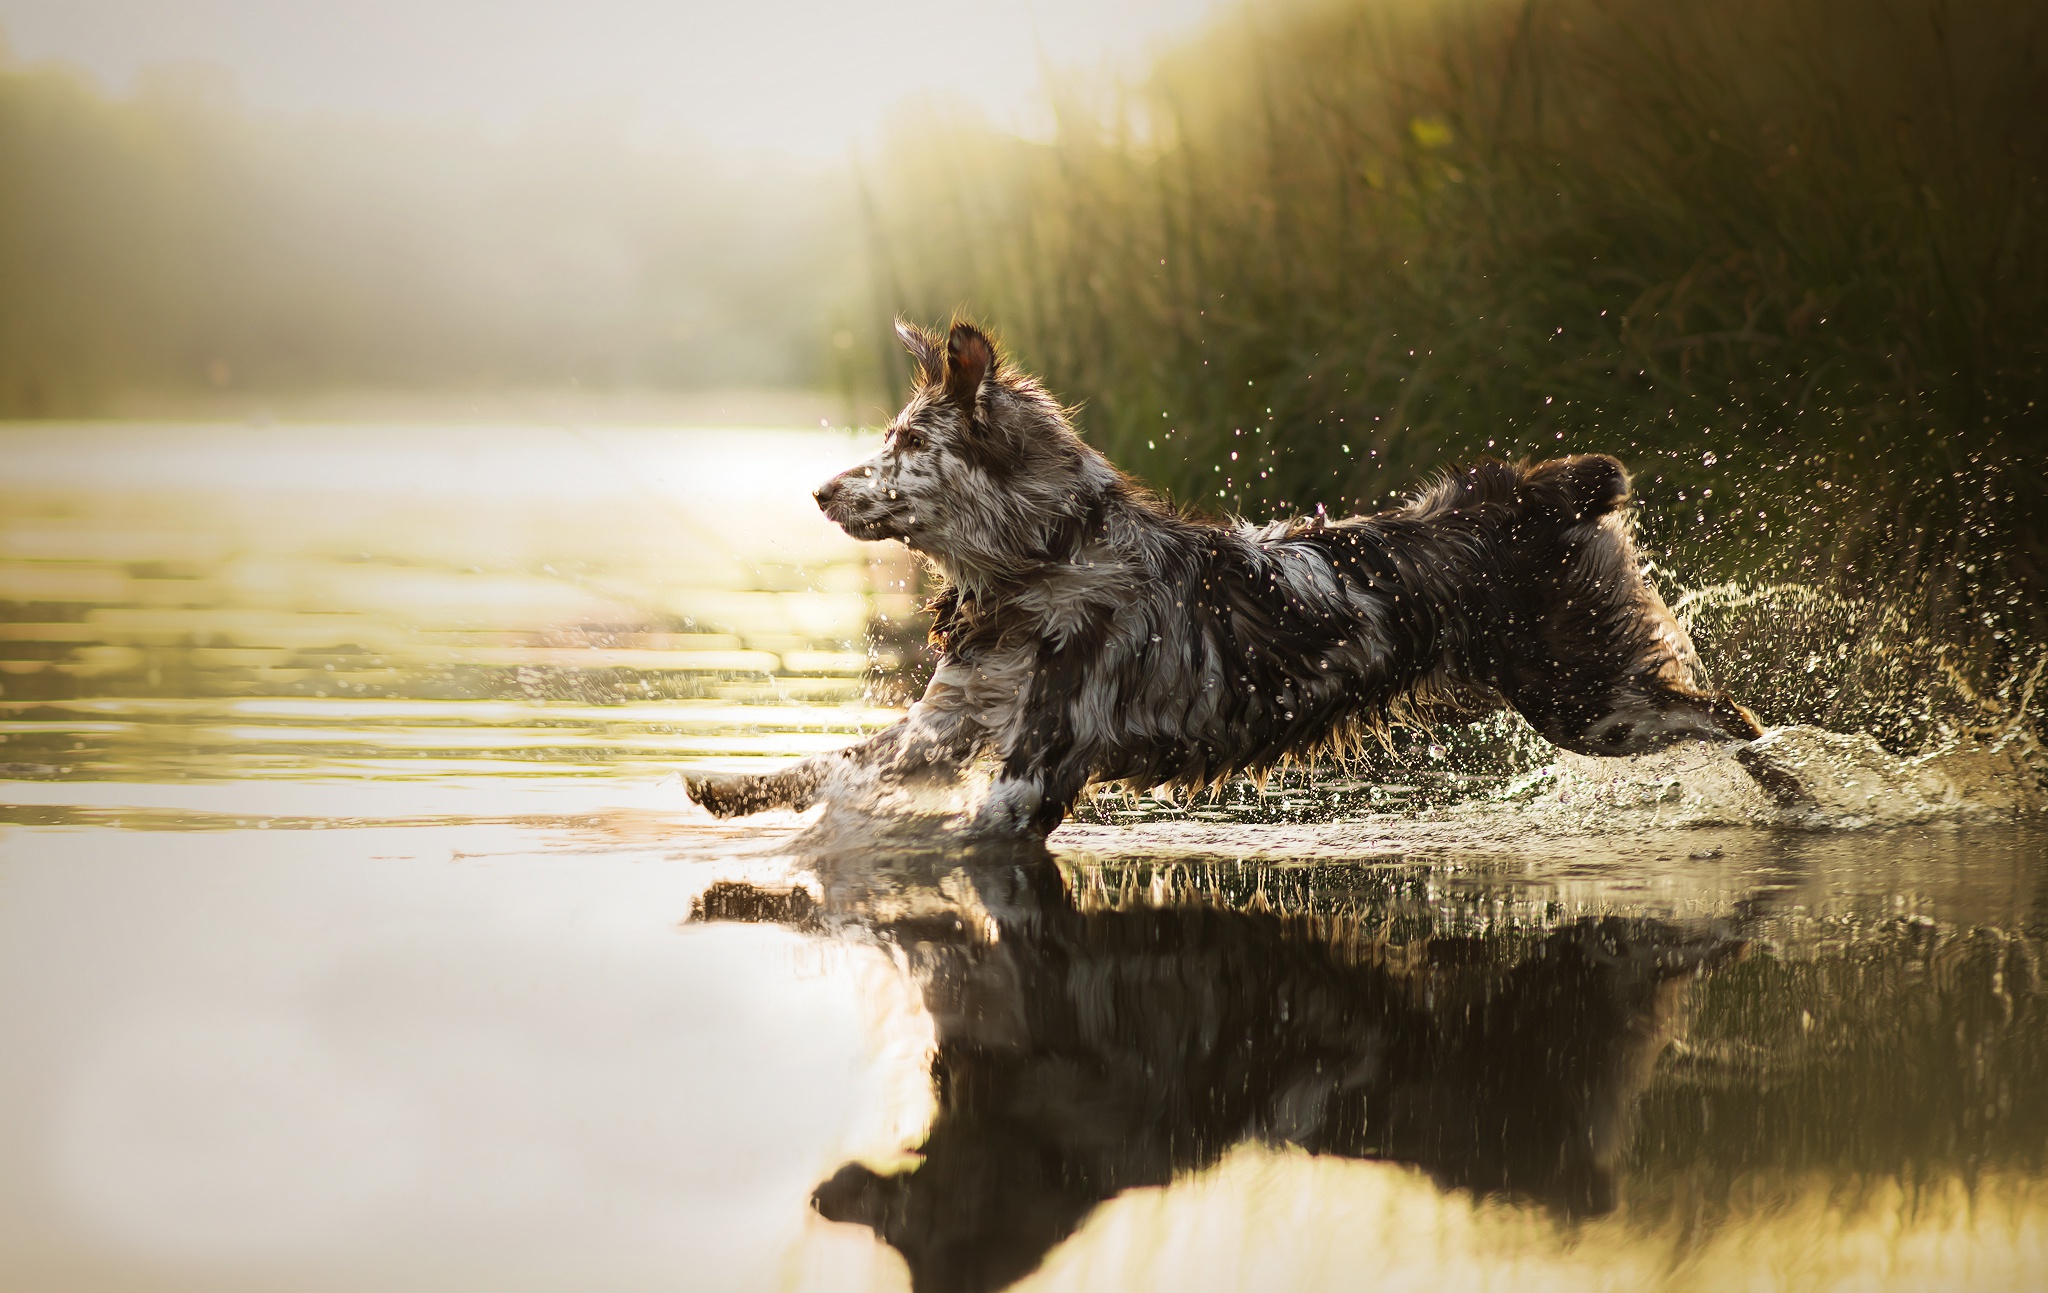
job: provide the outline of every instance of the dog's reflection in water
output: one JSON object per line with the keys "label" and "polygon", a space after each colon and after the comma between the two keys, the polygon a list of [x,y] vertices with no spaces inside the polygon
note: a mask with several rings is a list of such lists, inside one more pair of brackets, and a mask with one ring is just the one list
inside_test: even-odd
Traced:
{"label": "dog's reflection in water", "polygon": [[700,904],[700,918],[778,919],[825,929],[855,927],[902,948],[935,1023],[937,1114],[913,1168],[887,1175],[850,1163],[816,1188],[812,1203],[827,1219],[865,1224],[902,1253],[919,1293],[999,1289],[1029,1273],[1105,1199],[1210,1166],[1238,1143],[1293,1144],[1315,1153],[1412,1163],[1444,1187],[1523,1197],[1571,1218],[1612,1209],[1636,1100],[1668,1042],[1685,988],[1702,971],[1741,952],[1739,941],[1640,919],[1589,920],[1515,941],[1442,936],[1395,949],[1336,922],[1186,903],[1117,910],[1081,910],[1042,845],[939,855],[923,850],[818,862],[825,902],[722,883]]}

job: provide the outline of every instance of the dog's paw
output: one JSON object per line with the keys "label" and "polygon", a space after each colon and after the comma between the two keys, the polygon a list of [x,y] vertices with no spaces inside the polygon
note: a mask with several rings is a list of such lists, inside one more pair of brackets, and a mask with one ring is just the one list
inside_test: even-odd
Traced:
{"label": "dog's paw", "polygon": [[724,801],[719,778],[691,776],[685,775],[682,779],[683,788],[686,796],[692,803],[718,817],[733,815],[719,810]]}
{"label": "dog's paw", "polygon": [[1758,742],[1747,742],[1733,748],[1733,758],[1752,778],[1769,798],[1782,808],[1809,808],[1815,805],[1814,796],[1794,768],[1773,757],[1770,751],[1758,748]]}
{"label": "dog's paw", "polygon": [[820,778],[814,772],[800,767],[766,775],[726,775],[684,776],[685,791],[693,801],[717,817],[728,818],[778,809],[801,811],[811,806],[819,787]]}
{"label": "dog's paw", "polygon": [[718,818],[730,818],[758,811],[765,806],[759,783],[762,779],[756,776],[708,776],[684,776],[683,783],[686,794],[692,801]]}
{"label": "dog's paw", "polygon": [[1023,781],[999,781],[990,787],[986,796],[974,814],[971,824],[971,835],[990,839],[1043,838],[1050,829],[1040,825],[1040,810],[1044,802],[1043,791],[1035,784]]}

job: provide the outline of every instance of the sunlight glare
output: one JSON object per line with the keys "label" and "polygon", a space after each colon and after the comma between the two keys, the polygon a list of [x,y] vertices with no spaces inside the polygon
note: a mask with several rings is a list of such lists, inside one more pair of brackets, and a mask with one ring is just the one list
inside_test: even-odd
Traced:
{"label": "sunlight glare", "polygon": [[267,0],[0,0],[0,52],[21,61],[52,59],[85,66],[117,92],[127,92],[146,68],[184,61],[218,66],[251,108],[421,120],[471,119],[502,130],[592,116],[654,142],[675,139],[824,160],[841,157],[849,141],[871,132],[900,104],[922,100],[956,103],[1002,125],[1030,132],[1040,124],[1045,69],[1142,67],[1143,57],[1214,12],[1216,0],[1003,0],[967,5],[931,0],[890,0],[858,5],[776,0],[745,6],[648,0],[593,0],[573,6],[539,0],[354,0],[350,3],[272,3]]}

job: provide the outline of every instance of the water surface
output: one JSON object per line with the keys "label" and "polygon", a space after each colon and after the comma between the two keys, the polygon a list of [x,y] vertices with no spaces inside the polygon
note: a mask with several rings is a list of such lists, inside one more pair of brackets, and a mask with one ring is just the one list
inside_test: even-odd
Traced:
{"label": "water surface", "polygon": [[1038,849],[972,853],[941,827],[778,816],[715,824],[683,801],[676,768],[752,768],[843,743],[891,718],[914,647],[914,572],[901,553],[849,543],[814,515],[807,488],[862,448],[829,432],[540,428],[60,426],[0,431],[0,440],[0,1202],[0,1273],[8,1287],[137,1289],[1028,1288],[2027,1288],[2048,1280],[2048,1021],[2039,968],[2048,921],[2048,833],[2022,812],[2024,762],[1912,761],[1805,732],[1779,738],[1821,797],[1795,813],[1769,803],[1723,759],[1460,764],[1456,758],[1288,778],[1193,803],[1105,800]]}

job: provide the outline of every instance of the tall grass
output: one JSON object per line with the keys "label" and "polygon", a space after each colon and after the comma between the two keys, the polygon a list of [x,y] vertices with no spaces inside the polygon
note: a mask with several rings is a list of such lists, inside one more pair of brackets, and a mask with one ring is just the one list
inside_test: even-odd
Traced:
{"label": "tall grass", "polygon": [[[1872,604],[1913,605],[1911,638],[1971,679],[1979,696],[2019,685],[2048,600],[2048,250],[2048,8],[2030,0],[1528,0],[1329,0],[1238,13],[1125,88],[1071,85],[1059,95],[1057,138],[1032,144],[963,122],[920,122],[868,176],[871,247],[882,304],[931,319],[962,308],[997,325],[1011,349],[1083,409],[1086,433],[1119,460],[1186,502],[1243,513],[1367,505],[1460,457],[1602,450],[1621,453],[1637,472],[1650,548],[1689,582],[1787,583],[1836,599],[1847,635]],[[1769,630],[1713,655],[1727,672],[1776,667]],[[1913,745],[1933,729],[1913,721],[1893,735]],[[1818,699],[1779,717],[1826,718]]]}

